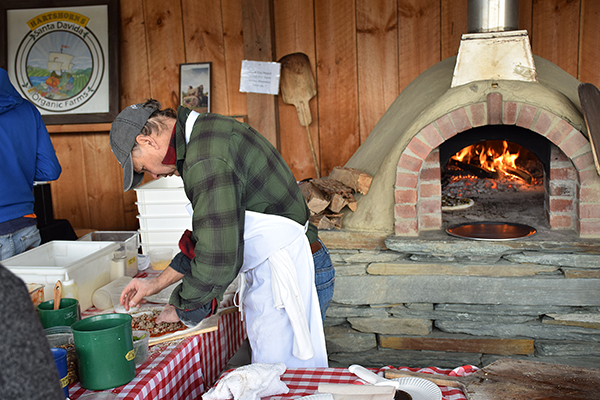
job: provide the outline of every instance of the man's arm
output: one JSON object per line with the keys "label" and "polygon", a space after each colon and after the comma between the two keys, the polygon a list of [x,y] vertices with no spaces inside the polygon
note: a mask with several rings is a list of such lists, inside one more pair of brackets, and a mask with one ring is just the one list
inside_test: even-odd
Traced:
{"label": "man's arm", "polygon": [[182,279],[183,275],[170,267],[167,267],[161,274],[156,277],[148,279],[144,279],[134,278],[123,290],[120,298],[120,302],[128,311],[130,307],[135,307],[141,303],[144,297],[158,293],[165,288],[174,283]]}

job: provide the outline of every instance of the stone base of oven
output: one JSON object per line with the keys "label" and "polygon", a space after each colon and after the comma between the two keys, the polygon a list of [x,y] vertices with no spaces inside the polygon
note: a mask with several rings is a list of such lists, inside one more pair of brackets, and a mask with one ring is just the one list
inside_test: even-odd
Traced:
{"label": "stone base of oven", "polygon": [[336,282],[333,303],[326,313],[325,332],[331,366],[347,366],[354,363],[375,367],[383,365],[419,367],[435,366],[453,368],[466,364],[483,366],[503,357],[524,358],[547,362],[597,368],[600,364],[600,242],[579,240],[572,231],[544,232],[529,239],[495,242],[457,239],[442,232],[429,232],[415,239],[374,233],[330,231],[321,233],[322,239],[329,248],[336,270]]}

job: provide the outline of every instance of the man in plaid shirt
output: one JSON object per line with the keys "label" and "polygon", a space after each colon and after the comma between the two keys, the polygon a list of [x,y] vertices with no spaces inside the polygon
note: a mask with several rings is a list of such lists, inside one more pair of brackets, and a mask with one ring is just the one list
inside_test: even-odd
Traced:
{"label": "man in plaid shirt", "polygon": [[[176,114],[172,109],[160,109],[161,105],[155,99],[133,105],[122,111],[112,124],[110,136],[112,150],[124,169],[124,190],[129,190],[140,184],[146,172],[156,179],[163,176],[180,175],[193,210],[193,232],[185,234],[179,244],[183,251],[175,256],[170,266],[157,277],[149,280],[133,280],[123,292],[121,301],[127,309],[140,303],[143,297],[156,293],[183,278],[182,283],[174,291],[159,321],[172,322],[180,320],[191,327],[214,312],[229,284],[236,278],[244,259],[244,215],[246,210],[283,216],[304,226],[309,217],[309,212],[293,174],[281,156],[265,138],[248,125],[217,114],[198,114],[184,107],[179,107]],[[306,232],[312,250],[315,267],[315,279],[322,317],[332,298],[335,272],[327,249],[318,238],[317,228],[310,223]]]}

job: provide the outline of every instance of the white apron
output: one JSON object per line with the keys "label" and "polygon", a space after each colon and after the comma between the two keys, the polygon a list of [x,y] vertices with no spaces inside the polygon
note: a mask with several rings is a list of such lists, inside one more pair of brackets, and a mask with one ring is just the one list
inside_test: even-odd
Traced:
{"label": "white apron", "polygon": [[[285,363],[288,368],[305,367],[328,367],[328,362],[319,303],[314,280],[314,264],[309,242],[305,234],[305,227],[290,219],[275,215],[246,211],[245,216],[244,243],[244,262],[240,271],[238,283],[242,315],[245,320],[247,333],[252,350],[252,363]],[[199,114],[193,110],[187,117],[185,131],[188,144],[193,126]]]}
{"label": "white apron", "polygon": [[314,281],[314,265],[309,243],[303,226],[290,219],[280,216],[246,211],[244,235],[244,263],[240,271],[239,283],[241,303],[249,341],[252,349],[252,363],[271,363],[284,362],[288,368],[307,367],[328,367],[327,356],[320,309]]}

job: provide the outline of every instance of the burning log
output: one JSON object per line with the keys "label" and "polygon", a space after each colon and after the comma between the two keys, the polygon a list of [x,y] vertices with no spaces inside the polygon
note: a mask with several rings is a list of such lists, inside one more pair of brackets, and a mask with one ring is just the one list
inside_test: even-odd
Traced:
{"label": "burning log", "polygon": [[455,167],[459,169],[469,175],[472,175],[478,178],[483,179],[499,179],[499,174],[495,171],[491,171],[487,170],[475,165],[467,163],[462,162],[454,159],[449,159],[448,165]]}
{"label": "burning log", "polygon": [[505,167],[507,173],[523,180],[528,184],[532,184],[534,180],[533,176],[528,172],[524,170],[516,169],[509,167]]}

